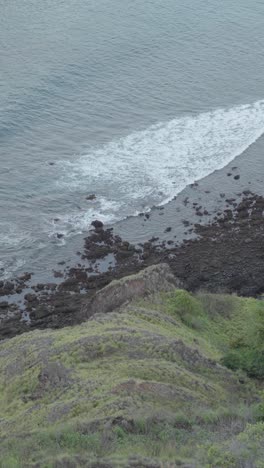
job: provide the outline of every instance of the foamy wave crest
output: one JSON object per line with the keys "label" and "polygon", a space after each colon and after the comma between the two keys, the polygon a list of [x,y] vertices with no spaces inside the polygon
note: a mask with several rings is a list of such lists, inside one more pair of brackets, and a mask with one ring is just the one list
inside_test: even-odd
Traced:
{"label": "foamy wave crest", "polygon": [[[215,170],[223,167],[257,140],[264,132],[264,99],[250,105],[243,105],[227,109],[221,109],[193,116],[179,118],[152,126],[146,130],[137,132],[90,152],[73,162],[63,162],[63,171],[59,183],[71,190],[95,192],[106,199],[113,202],[109,207],[108,217],[115,218],[118,210],[118,217],[134,214],[138,210],[145,209],[155,204],[165,203],[178,193],[187,185],[207,175]],[[85,223],[92,220],[92,214],[89,210],[81,215]],[[104,213],[98,205],[97,216],[103,217]],[[76,223],[81,227],[82,223],[77,215]]]}
{"label": "foamy wave crest", "polygon": [[[65,245],[65,238],[70,237],[78,233],[80,234],[87,229],[91,222],[100,216],[100,220],[106,224],[117,221],[119,218],[118,213],[122,205],[122,203],[115,202],[104,198],[100,198],[88,209],[83,209],[78,212],[61,216],[52,222],[52,227],[49,231],[49,236],[55,239],[58,245]],[[61,233],[64,237],[60,237]],[[58,233],[60,238],[58,240]]]}

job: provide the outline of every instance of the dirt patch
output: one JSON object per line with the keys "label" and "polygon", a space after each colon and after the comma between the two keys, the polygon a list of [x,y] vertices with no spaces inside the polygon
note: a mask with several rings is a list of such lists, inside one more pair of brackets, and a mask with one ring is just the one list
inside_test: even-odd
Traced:
{"label": "dirt patch", "polygon": [[135,393],[140,394],[152,394],[154,398],[173,400],[178,399],[183,400],[190,401],[192,398],[188,392],[185,393],[182,389],[177,388],[171,385],[167,384],[160,383],[148,381],[139,383],[133,380],[129,380],[118,385],[111,391],[115,394],[125,393],[131,395]]}

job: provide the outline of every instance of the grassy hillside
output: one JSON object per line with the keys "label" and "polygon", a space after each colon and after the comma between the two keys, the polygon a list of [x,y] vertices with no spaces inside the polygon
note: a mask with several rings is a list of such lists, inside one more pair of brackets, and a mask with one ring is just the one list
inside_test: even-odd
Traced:
{"label": "grassy hillside", "polygon": [[264,374],[264,302],[232,296],[201,294],[194,296],[182,290],[177,290],[132,303],[121,311],[96,315],[83,325],[56,331],[35,331],[0,343],[0,467],[176,467],[264,467],[264,407],[262,378]]}

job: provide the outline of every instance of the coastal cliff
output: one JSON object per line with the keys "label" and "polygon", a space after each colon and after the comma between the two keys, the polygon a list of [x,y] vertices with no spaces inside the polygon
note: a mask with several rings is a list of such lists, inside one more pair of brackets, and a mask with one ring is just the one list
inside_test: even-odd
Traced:
{"label": "coastal cliff", "polygon": [[235,296],[199,292],[192,294],[184,290],[166,265],[159,265],[147,269],[139,274],[116,281],[99,292],[92,305],[83,308],[82,315],[88,319],[82,324],[57,330],[37,330],[0,342],[0,406],[1,410],[0,435],[1,467],[169,467],[263,467],[264,451],[264,402],[263,398],[264,358],[264,302]]}

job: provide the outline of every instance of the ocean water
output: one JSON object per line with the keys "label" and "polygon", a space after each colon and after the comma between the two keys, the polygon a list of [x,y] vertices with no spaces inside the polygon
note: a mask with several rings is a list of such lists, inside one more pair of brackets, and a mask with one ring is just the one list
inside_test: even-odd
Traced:
{"label": "ocean water", "polygon": [[[259,0],[184,0],[87,0],[48,0],[41,2],[30,0],[0,0],[0,276],[5,277],[27,270],[46,270],[48,265],[75,248],[77,237],[88,232],[92,220],[97,218],[110,223],[167,202],[188,184],[222,167],[244,151],[264,133],[264,3]],[[90,201],[85,198],[94,193],[97,199]]]}

